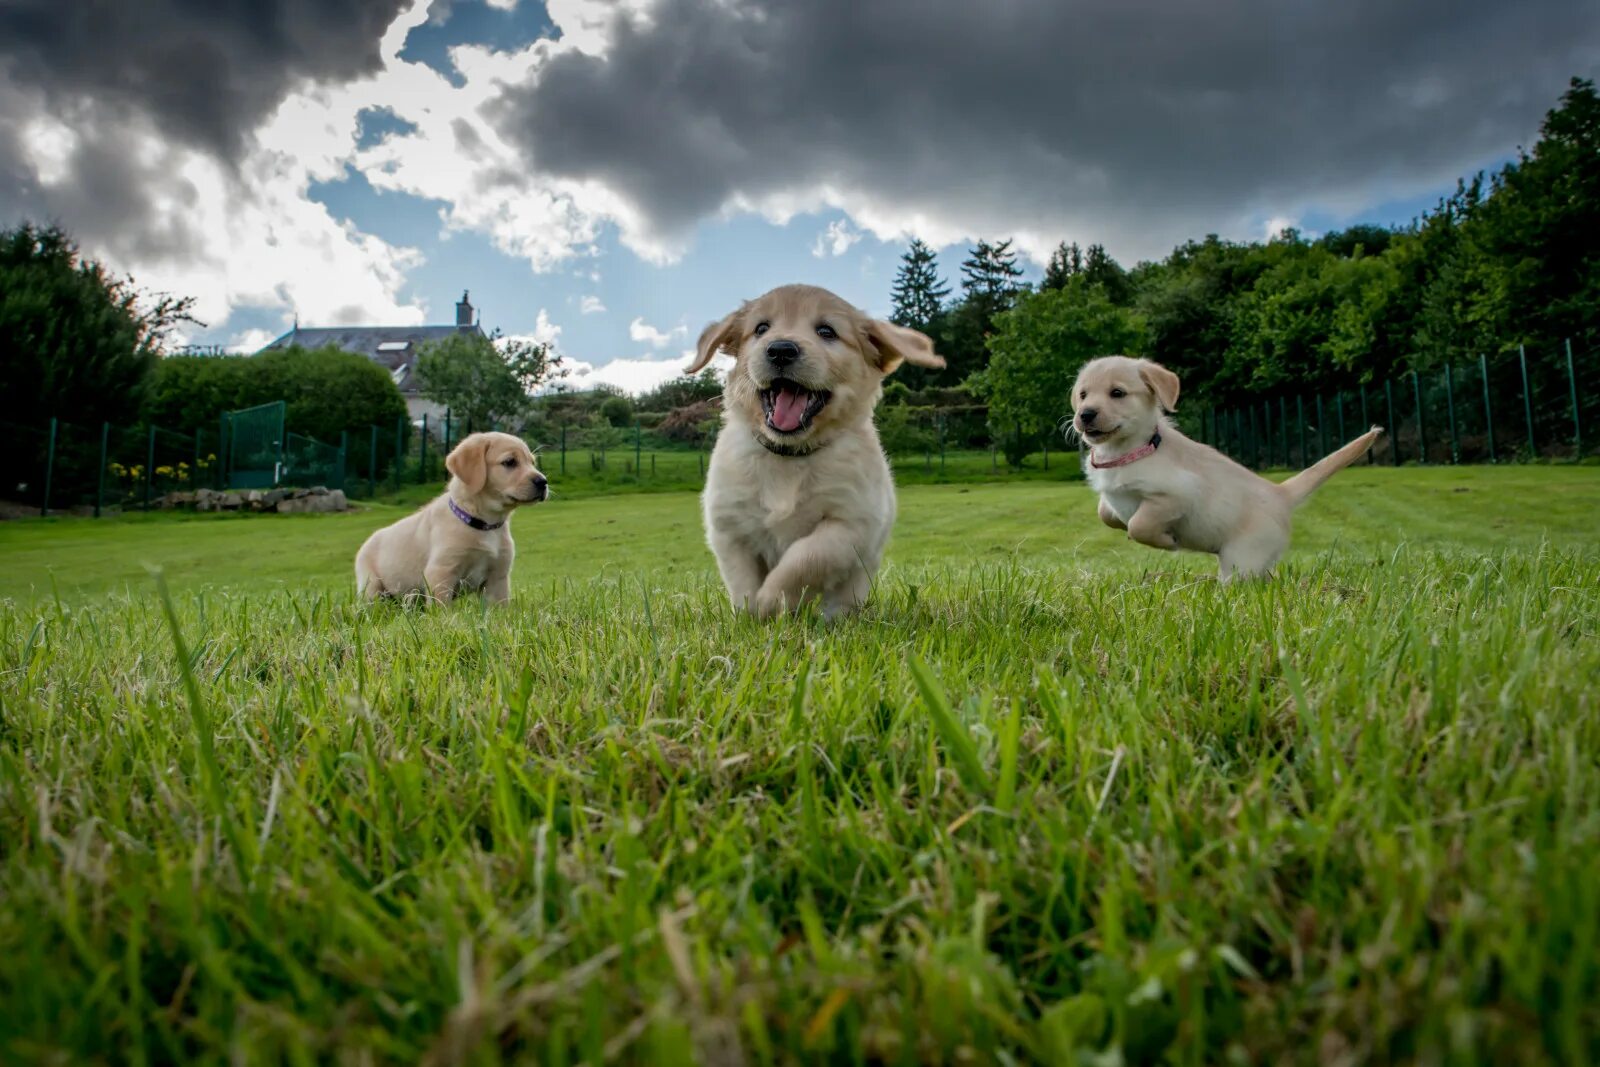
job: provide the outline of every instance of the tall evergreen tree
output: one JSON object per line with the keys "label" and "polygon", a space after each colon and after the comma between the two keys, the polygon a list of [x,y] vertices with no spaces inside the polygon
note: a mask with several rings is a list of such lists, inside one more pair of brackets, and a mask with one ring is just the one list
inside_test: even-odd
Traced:
{"label": "tall evergreen tree", "polygon": [[1020,287],[1018,280],[1023,272],[1016,262],[1016,255],[1011,249],[1012,240],[1008,239],[995,245],[981,239],[970,251],[969,258],[962,263],[963,291],[968,298],[978,298],[992,314],[1009,307]]}
{"label": "tall evergreen tree", "polygon": [[935,253],[926,243],[914,238],[903,258],[891,292],[893,304],[891,320],[899,325],[927,332],[932,328],[950,291],[949,286],[939,277]]}
{"label": "tall evergreen tree", "polygon": [[1046,268],[1042,289],[1060,289],[1065,287],[1070,278],[1082,272],[1084,268],[1083,254],[1076,242],[1071,243],[1061,242],[1051,256]]}
{"label": "tall evergreen tree", "polygon": [[1126,304],[1131,294],[1127,273],[1106,251],[1103,246],[1097,243],[1089,246],[1083,260],[1082,272],[1088,285],[1100,285],[1114,304]]}

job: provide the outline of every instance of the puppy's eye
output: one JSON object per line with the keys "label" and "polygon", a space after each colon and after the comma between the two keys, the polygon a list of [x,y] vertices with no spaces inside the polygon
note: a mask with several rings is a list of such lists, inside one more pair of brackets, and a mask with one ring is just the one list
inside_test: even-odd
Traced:
{"label": "puppy's eye", "polygon": [[816,334],[825,340],[833,340],[837,338],[837,332],[829,325],[824,323],[816,326]]}
{"label": "puppy's eye", "polygon": [[1087,391],[1083,389],[1080,393],[1080,399],[1087,399]]}
{"label": "puppy's eye", "polygon": [[513,457],[508,457],[500,464],[507,469],[515,468],[518,464],[518,460]]}
{"label": "puppy's eye", "polygon": [[1119,388],[1113,388],[1110,392],[1110,396],[1114,399],[1122,398],[1126,395],[1125,391]]}
{"label": "puppy's eye", "polygon": [[770,324],[765,321],[758,323],[754,330],[754,335],[758,337],[766,333],[770,328]]}

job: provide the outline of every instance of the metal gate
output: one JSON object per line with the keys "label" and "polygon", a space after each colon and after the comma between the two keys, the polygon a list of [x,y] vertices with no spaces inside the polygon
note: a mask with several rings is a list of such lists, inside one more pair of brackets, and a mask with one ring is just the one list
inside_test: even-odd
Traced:
{"label": "metal gate", "polygon": [[274,487],[284,472],[285,426],[286,402],[280,401],[223,413],[221,427],[224,450],[225,484],[229,489],[257,489]]}

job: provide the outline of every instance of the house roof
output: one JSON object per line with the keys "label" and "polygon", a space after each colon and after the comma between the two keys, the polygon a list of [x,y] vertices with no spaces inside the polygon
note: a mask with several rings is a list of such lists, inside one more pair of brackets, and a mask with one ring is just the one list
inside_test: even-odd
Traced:
{"label": "house roof", "polygon": [[389,370],[402,394],[415,395],[418,390],[414,369],[415,360],[422,345],[450,337],[464,331],[482,333],[479,326],[426,325],[422,326],[360,326],[317,328],[298,327],[282,335],[260,350],[264,352],[299,345],[306,348],[317,348],[332,345],[347,351],[363,355]]}

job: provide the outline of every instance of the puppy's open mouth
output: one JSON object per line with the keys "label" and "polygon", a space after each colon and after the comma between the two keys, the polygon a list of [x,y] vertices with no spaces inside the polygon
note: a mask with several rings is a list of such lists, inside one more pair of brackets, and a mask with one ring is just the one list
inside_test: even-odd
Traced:
{"label": "puppy's open mouth", "polygon": [[775,379],[767,388],[759,391],[766,418],[767,427],[778,434],[790,434],[804,431],[832,396],[828,392],[810,390],[789,379]]}
{"label": "puppy's open mouth", "polygon": [[1080,429],[1080,434],[1086,439],[1092,443],[1098,442],[1107,438],[1114,432],[1115,427],[1111,428],[1090,427]]}

